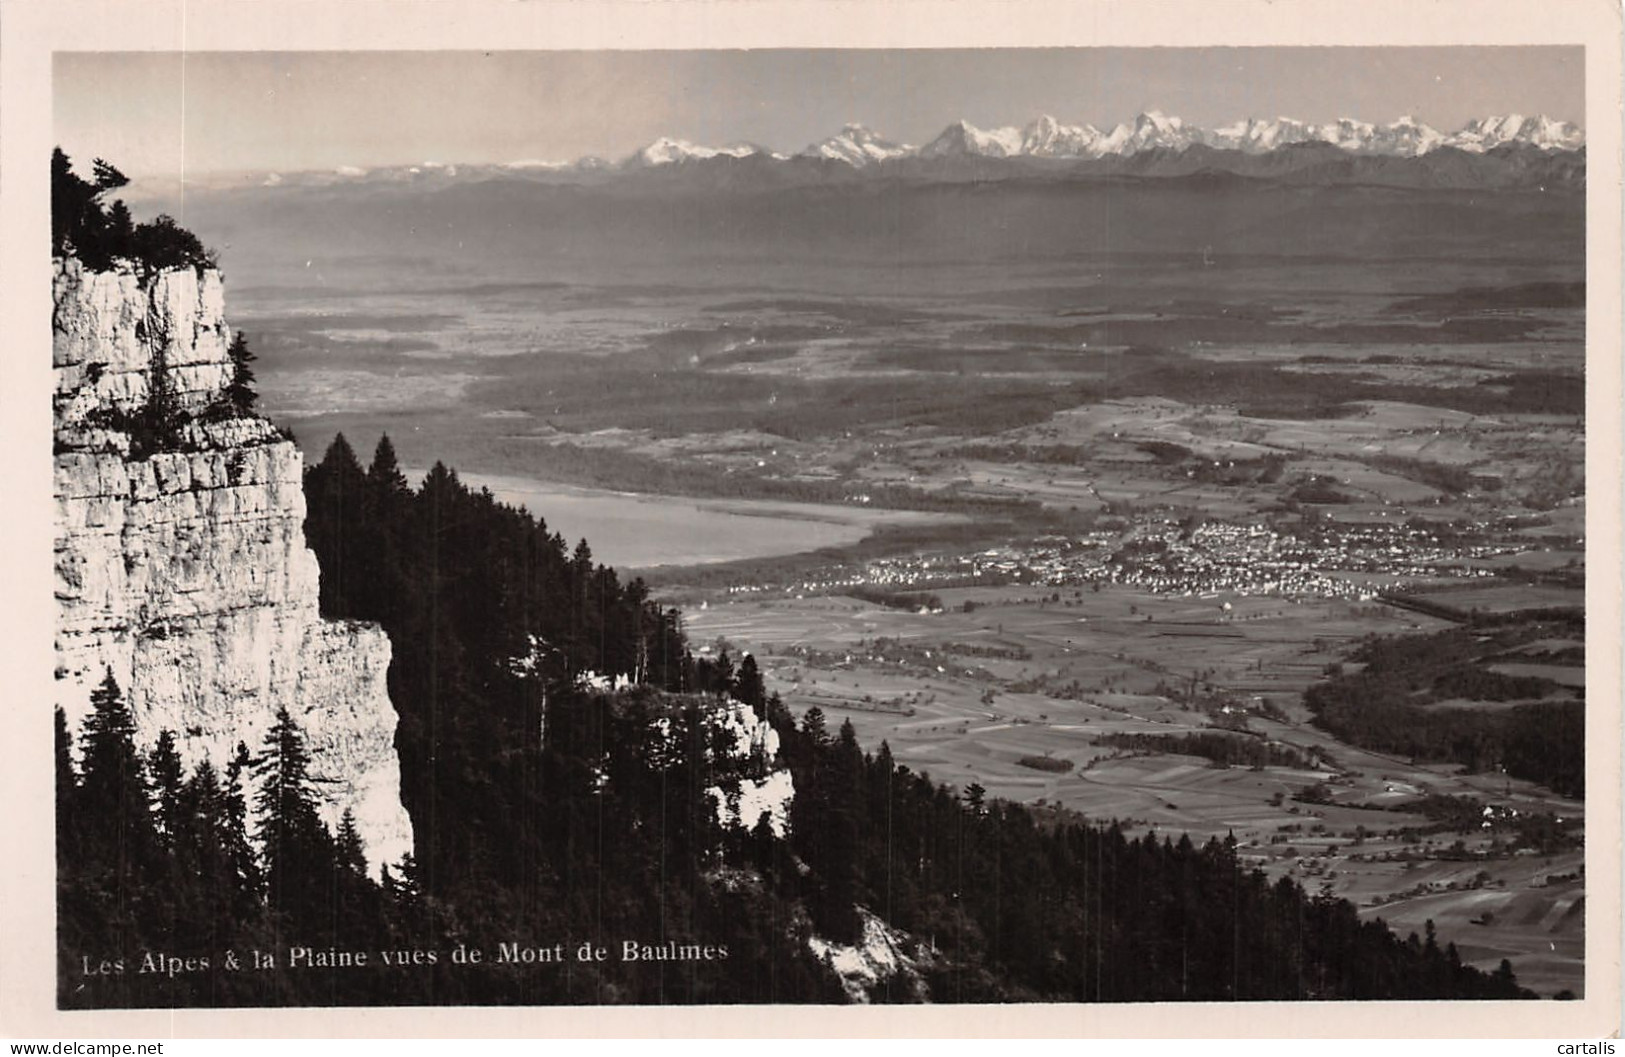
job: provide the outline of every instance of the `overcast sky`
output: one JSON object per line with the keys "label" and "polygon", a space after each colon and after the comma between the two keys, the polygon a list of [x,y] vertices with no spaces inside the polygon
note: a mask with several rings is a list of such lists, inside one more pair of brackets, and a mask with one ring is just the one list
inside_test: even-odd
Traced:
{"label": "overcast sky", "polygon": [[1476,116],[1520,112],[1584,123],[1582,49],[1549,47],[1305,48],[1269,47],[820,51],[135,53],[60,54],[55,58],[53,112],[58,143],[75,159],[104,156],[134,177],[244,170],[288,171],[388,164],[568,160],[591,154],[618,159],[662,134],[714,145],[743,141],[792,152],[857,121],[892,139],[920,144],[960,117],[982,127],[1024,123],[1041,114],[1106,128],[1153,108],[1207,127],[1250,116],[1323,121],[1346,116],[1384,124],[1405,113],[1447,131]]}

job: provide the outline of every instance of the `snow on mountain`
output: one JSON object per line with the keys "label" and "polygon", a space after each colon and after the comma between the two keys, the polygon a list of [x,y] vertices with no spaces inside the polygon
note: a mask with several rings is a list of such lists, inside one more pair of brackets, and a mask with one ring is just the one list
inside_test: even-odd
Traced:
{"label": "snow on mountain", "polygon": [[1050,115],[1042,115],[1027,126],[1022,133],[1021,154],[1042,157],[1090,157],[1099,153],[1097,146],[1103,134],[1092,125],[1072,126],[1062,124]]}
{"label": "snow on mountain", "polygon": [[1166,115],[1156,109],[1138,115],[1132,124],[1120,124],[1098,141],[1098,152],[1104,154],[1128,155],[1155,149],[1182,150],[1205,139],[1201,130],[1187,125],[1179,118]]}
{"label": "snow on mountain", "polygon": [[915,154],[923,158],[951,156],[1089,158],[1111,155],[1125,156],[1156,149],[1180,151],[1197,144],[1258,155],[1296,144],[1325,143],[1353,153],[1416,157],[1447,146],[1479,153],[1506,144],[1529,144],[1545,150],[1576,150],[1584,145],[1584,132],[1573,124],[1544,117],[1505,116],[1477,119],[1455,132],[1446,134],[1408,115],[1383,126],[1347,118],[1317,125],[1283,116],[1270,119],[1248,118],[1209,130],[1185,123],[1182,119],[1153,109],[1104,133],[1092,125],[1068,126],[1045,114],[1020,130],[1010,127],[982,130],[963,120],[953,124]]}
{"label": "snow on mountain", "polygon": [[1576,150],[1584,145],[1584,134],[1577,126],[1542,116],[1525,117],[1519,114],[1474,119],[1448,138],[1449,145],[1470,152],[1482,152],[1507,144],[1528,144],[1544,150]]}
{"label": "snow on mountain", "polygon": [[932,141],[919,149],[918,156],[924,158],[959,156],[1008,157],[1023,154],[1024,137],[1021,130],[1011,127],[988,130],[979,129],[966,121],[961,120],[949,126]]}
{"label": "snow on mountain", "polygon": [[1445,144],[1445,138],[1442,133],[1406,114],[1390,124],[1375,129],[1366,145],[1355,149],[1362,153],[1376,153],[1395,156],[1412,157],[1427,153]]}
{"label": "snow on mountain", "polygon": [[500,168],[512,171],[562,171],[570,168],[575,164],[570,162],[553,161],[536,159],[521,159],[500,164]]}
{"label": "snow on mountain", "polygon": [[662,137],[633,154],[622,164],[628,168],[651,167],[678,163],[690,160],[702,160],[722,156],[740,158],[760,153],[760,149],[751,144],[738,144],[717,148],[693,144],[685,140]]}
{"label": "snow on mountain", "polygon": [[838,134],[804,149],[799,156],[842,161],[857,168],[916,153],[914,147],[885,140],[869,129],[859,124],[847,124]]}
{"label": "snow on mountain", "polygon": [[1203,139],[1206,145],[1218,148],[1240,150],[1249,153],[1264,153],[1292,144],[1328,138],[1317,134],[1319,130],[1289,117],[1278,117],[1272,120],[1250,118],[1212,130]]}
{"label": "snow on mountain", "polygon": [[1359,151],[1371,142],[1377,127],[1370,123],[1341,117],[1335,122],[1324,124],[1314,127],[1309,139],[1328,143],[1348,151]]}
{"label": "snow on mountain", "polygon": [[1293,143],[1323,142],[1354,153],[1406,156],[1418,156],[1447,146],[1478,154],[1506,144],[1526,144],[1545,150],[1576,150],[1584,146],[1584,134],[1577,126],[1542,116],[1530,117],[1513,114],[1475,119],[1453,133],[1443,133],[1407,115],[1383,127],[1346,118],[1320,125],[1310,125],[1285,117],[1269,121],[1250,119],[1213,130],[1204,141],[1210,146],[1260,153]]}
{"label": "snow on mountain", "polygon": [[1579,150],[1586,144],[1584,131],[1573,123],[1558,121],[1541,115],[1526,120],[1519,133],[1519,137],[1528,136],[1527,141],[1543,149]]}

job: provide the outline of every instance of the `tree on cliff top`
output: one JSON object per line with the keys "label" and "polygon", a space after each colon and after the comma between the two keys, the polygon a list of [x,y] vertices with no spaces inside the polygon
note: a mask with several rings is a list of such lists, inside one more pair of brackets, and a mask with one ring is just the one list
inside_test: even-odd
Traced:
{"label": "tree on cliff top", "polygon": [[70,158],[58,147],[52,154],[52,199],[53,253],[58,256],[76,256],[91,271],[106,271],[117,259],[125,259],[157,271],[189,266],[199,269],[217,267],[216,258],[193,233],[179,226],[172,216],[160,215],[152,221],[135,226],[122,200],[104,204],[104,196],[129,182],[123,172],[100,158],[93,162],[93,180],[86,180],[74,172]]}
{"label": "tree on cliff top", "polygon": [[[73,172],[70,159],[59,147],[52,154],[52,201],[53,249],[58,255],[75,254],[89,267],[99,270],[109,267],[114,251],[110,244],[116,235],[108,211],[99,200],[103,195],[128,183],[128,179],[114,167],[98,158],[94,164],[94,182],[84,180]],[[121,222],[129,222],[128,211],[121,211]]]}

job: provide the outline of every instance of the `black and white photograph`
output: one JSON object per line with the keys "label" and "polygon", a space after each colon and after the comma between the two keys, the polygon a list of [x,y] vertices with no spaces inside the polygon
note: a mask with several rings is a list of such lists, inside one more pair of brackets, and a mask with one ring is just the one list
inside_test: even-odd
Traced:
{"label": "black and white photograph", "polygon": [[[1556,1018],[1554,1003],[1618,1009],[1618,656],[1615,582],[1597,614],[1597,510],[1618,517],[1619,480],[1596,477],[1599,328],[1618,377],[1618,318],[1597,320],[1585,43],[1091,43],[1085,32],[1026,43],[557,45],[518,38],[497,45],[58,48],[48,54],[49,246],[6,244],[12,274],[49,291],[49,310],[6,355],[36,359],[11,403],[50,428],[41,598],[30,725],[9,751],[40,760],[27,812],[50,831],[43,923],[54,1011],[516,1007],[1103,1006],[1177,1017],[1197,1004],[1387,1006]],[[46,177],[45,150],[6,160]]]}

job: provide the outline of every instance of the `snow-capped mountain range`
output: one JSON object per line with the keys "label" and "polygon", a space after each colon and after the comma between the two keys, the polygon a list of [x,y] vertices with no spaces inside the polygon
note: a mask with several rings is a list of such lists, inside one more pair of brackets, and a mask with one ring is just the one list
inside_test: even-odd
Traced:
{"label": "snow-capped mountain range", "polygon": [[[862,125],[849,124],[834,136],[805,148],[797,156],[837,160],[858,168],[906,157],[934,158],[955,156],[1081,158],[1130,155],[1152,150],[1182,150],[1195,145],[1260,154],[1294,144],[1325,143],[1355,154],[1415,157],[1446,147],[1479,154],[1503,145],[1522,144],[1549,151],[1583,148],[1584,132],[1575,125],[1541,116],[1507,115],[1475,119],[1454,132],[1441,132],[1407,115],[1383,126],[1346,118],[1318,125],[1289,118],[1248,119],[1206,130],[1153,110],[1106,131],[1089,124],[1069,126],[1046,114],[1023,126],[982,129],[962,120],[952,124],[930,142],[918,147],[889,141]],[[722,154],[743,157],[767,152],[748,144],[714,149],[664,137],[633,155],[623,165],[634,167],[710,158]]]}
{"label": "snow-capped mountain range", "polygon": [[[1531,157],[1563,170],[1551,179],[1583,176],[1585,135],[1579,126],[1543,116],[1513,114],[1476,119],[1446,133],[1406,115],[1383,126],[1346,118],[1316,125],[1287,117],[1245,119],[1208,130],[1154,110],[1105,130],[1089,124],[1069,125],[1045,114],[1021,127],[982,128],[958,120],[922,146],[893,141],[860,124],[849,124],[833,135],[789,155],[750,142],[711,146],[664,136],[617,161],[591,155],[572,161],[528,159],[503,163],[449,164],[434,162],[363,169],[347,165],[323,171],[191,175],[186,182],[191,188],[241,186],[327,188],[386,186],[429,188],[490,179],[553,182],[602,181],[625,175],[686,171],[696,162],[713,178],[723,178],[711,166],[736,161],[760,178],[779,171],[788,181],[874,172],[894,172],[915,177],[964,168],[967,160],[986,172],[987,159],[1038,166],[1057,161],[1150,171],[1147,164],[1171,175],[1212,165],[1238,172],[1263,172],[1250,161],[1291,148],[1315,148],[1351,162],[1382,164],[1391,159],[1450,158],[1449,150],[1490,165],[1507,150],[1528,156],[1512,164],[1526,168]],[[181,181],[156,177],[131,192],[159,200]],[[1187,154],[1192,148],[1233,152],[1231,163]],[[1486,177],[1469,173],[1454,182],[1467,186]],[[1532,177],[1537,184],[1549,179],[1543,170]],[[1309,163],[1309,157],[1296,157],[1289,164]]]}

